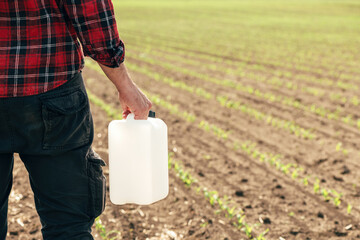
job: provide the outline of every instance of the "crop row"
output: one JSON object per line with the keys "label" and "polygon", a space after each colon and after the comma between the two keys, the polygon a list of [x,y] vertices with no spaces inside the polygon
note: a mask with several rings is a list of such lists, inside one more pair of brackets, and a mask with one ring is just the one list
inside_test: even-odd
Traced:
{"label": "crop row", "polygon": [[[339,207],[341,203],[342,194],[333,189],[321,187],[319,178],[315,176],[303,176],[304,168],[295,163],[291,163],[285,164],[281,162],[281,154],[263,153],[256,148],[256,144],[247,141],[243,143],[236,141],[233,144],[233,150],[237,151],[240,149],[250,157],[258,160],[263,163],[267,163],[271,166],[273,166],[279,171],[295,180],[299,180],[304,186],[313,186],[313,190],[315,194],[322,194],[324,201],[332,201],[335,206]],[[211,204],[217,203],[221,211],[225,212],[226,216],[232,219],[236,216],[235,226],[245,232],[248,236],[252,236],[251,232],[254,226],[248,225],[244,220],[244,216],[240,207],[235,213],[234,210],[236,209],[228,204],[228,197],[219,197],[217,191],[208,191],[206,187],[197,187],[197,191],[202,191]],[[187,114],[183,114],[179,111],[178,107],[154,95],[145,92],[150,98],[153,103],[165,108],[171,113],[180,117],[187,121],[189,121]],[[193,183],[198,181],[194,178],[177,163],[170,159],[169,166],[173,168],[179,177],[185,184],[189,186]],[[220,133],[225,133],[225,131],[215,125],[210,125],[206,122],[202,120],[199,125],[200,128],[206,131],[211,131],[216,136],[223,139],[228,139],[228,132],[225,137]],[[90,100],[107,112],[109,116],[122,116],[100,99],[90,93],[89,96]],[[351,214],[353,206],[349,203],[347,205],[347,213]],[[256,239],[264,239],[263,237],[267,230],[259,235]],[[195,117],[190,121],[191,122],[195,121]]]}
{"label": "crop row", "polygon": [[166,63],[161,64],[157,63],[158,66],[166,67],[164,68],[175,71],[180,72],[188,76],[194,77],[203,81],[213,83],[217,85],[238,90],[239,91],[270,102],[275,103],[280,103],[280,104],[292,107],[296,109],[311,113],[326,119],[331,120],[339,121],[353,127],[357,127],[360,131],[360,119],[353,119],[353,115],[344,113],[343,109],[338,108],[334,111],[314,104],[304,104],[297,100],[292,97],[283,96],[269,92],[264,92],[249,85],[245,85],[231,80],[222,80],[215,78],[187,69],[181,68],[177,66]]}
{"label": "crop row", "polygon": [[[258,81],[264,81],[264,76],[272,75],[269,81],[275,81],[274,83],[291,89],[296,87],[294,83],[295,80],[301,82],[307,82],[312,84],[316,83],[323,87],[334,87],[339,89],[356,91],[358,88],[357,84],[346,82],[340,78],[336,78],[336,81],[327,78],[299,73],[294,74],[294,72],[287,70],[283,70],[250,62],[236,62],[219,58],[212,56],[191,52],[181,49],[163,46],[158,46],[156,50],[151,48],[137,47],[137,44],[132,43],[131,47],[140,50],[145,53],[151,51],[150,55],[161,56],[170,59],[174,59],[195,66],[202,63],[202,59],[210,62],[205,66],[201,66],[211,70],[215,70],[221,72],[234,74],[240,77],[249,77]],[[191,57],[199,59],[199,61],[196,61],[186,58]],[[316,87],[317,92],[321,90]],[[293,84],[288,85],[289,81]],[[304,89],[305,93],[308,89]],[[145,57],[145,54],[141,55]],[[353,81],[354,77],[351,78]]]}
{"label": "crop row", "polygon": [[[335,75],[344,68],[337,67],[338,71],[331,69],[331,63],[327,62],[321,66],[319,61],[314,61],[315,57],[311,58],[298,52],[297,55],[299,56],[297,59],[293,58],[295,62],[278,62],[279,59],[283,59],[287,52],[276,52],[276,48],[273,46],[266,46],[265,43],[259,44],[254,44],[260,39],[251,39],[253,44],[249,47],[244,44],[237,43],[236,48],[237,53],[231,53],[229,48],[224,51],[224,55],[228,55],[242,59],[251,59],[251,54],[248,49],[251,48],[255,53],[265,57],[256,59],[258,61],[263,64],[271,64],[279,67],[294,68],[298,70],[301,70],[319,74]],[[189,46],[189,39],[184,38],[184,34],[180,35],[165,36],[157,32],[154,35],[154,32],[135,31],[132,29],[127,29],[123,32],[127,34],[131,33],[135,36],[145,40],[153,39],[153,44],[160,45],[171,42],[179,46],[183,46],[189,49],[204,49],[204,44],[200,41],[195,41],[192,38],[191,46]],[[210,44],[206,44],[208,51],[215,50],[216,53],[216,47],[229,46],[236,40],[228,42],[228,45],[224,42],[211,45]],[[313,68],[313,65],[318,66],[318,70]],[[226,40],[230,40],[228,35]],[[326,72],[327,69],[330,72]]]}
{"label": "crop row", "polygon": [[270,230],[268,229],[256,236],[253,232],[253,229],[259,227],[259,224],[249,225],[245,220],[245,215],[242,209],[234,205],[236,204],[227,196],[221,197],[217,191],[209,191],[207,187],[199,185],[199,181],[191,175],[188,171],[184,170],[184,167],[178,162],[173,159],[173,155],[171,152],[169,155],[169,169],[173,169],[176,173],[179,178],[189,187],[191,187],[196,190],[197,193],[202,193],[211,205],[218,207],[217,213],[223,212],[227,218],[231,221],[234,226],[245,233],[249,239],[258,240],[265,240],[265,234]]}
{"label": "crop row", "polygon": [[283,129],[291,133],[296,135],[297,137],[301,137],[305,139],[314,139],[316,136],[314,130],[302,128],[293,121],[286,120],[275,117],[270,114],[264,113],[250,106],[243,104],[239,101],[233,101],[228,99],[228,97],[218,96],[217,99],[220,104],[228,108],[239,110],[244,113],[253,117],[257,120],[263,121],[268,124],[274,127],[278,128]]}
{"label": "crop row", "polygon": [[[262,112],[252,107],[247,104],[243,104],[239,101],[232,100],[225,96],[219,95],[214,98],[219,102],[221,106],[234,109],[239,110],[243,113],[257,120],[262,121],[271,126],[275,128],[283,129],[296,136],[301,138],[308,139],[314,139],[316,136],[316,131],[313,129],[307,129],[300,126],[293,121],[282,119]],[[149,69],[145,67],[140,67],[136,65],[129,63],[127,66],[132,70],[143,74],[157,81],[160,81],[169,85],[173,87],[181,89],[197,95],[206,99],[212,99],[213,95],[202,88],[198,87],[191,86],[184,82],[176,80],[170,77],[166,77],[158,73],[154,73]],[[190,121],[195,121],[194,116],[188,113],[183,113],[188,117]],[[313,106],[312,111],[319,111],[320,109]],[[286,103],[290,104],[292,103],[290,99],[286,99]],[[343,149],[342,152],[348,152],[348,149]],[[294,102],[295,107],[299,106]],[[178,107],[176,106],[171,109],[175,109]]]}
{"label": "crop row", "polygon": [[[151,94],[143,90],[144,92],[155,105],[158,105],[168,110],[171,114],[176,115],[181,118],[189,122],[197,124],[198,127],[206,132],[210,132],[217,137],[221,139],[228,140],[230,144],[232,150],[236,151],[240,149],[247,154],[255,159],[259,158],[260,162],[267,163],[271,166],[275,166],[277,170],[278,170],[285,174],[290,176],[293,180],[300,179],[306,187],[310,181],[314,184],[314,190],[317,189],[315,185],[318,184],[316,179],[320,178],[316,176],[306,176],[302,174],[304,168],[294,163],[290,163],[286,164],[280,161],[280,154],[266,153],[262,152],[255,148],[255,144],[253,143],[249,145],[248,141],[240,143],[237,139],[232,140],[229,138],[230,132],[224,130],[214,124],[210,124],[206,121],[198,119],[196,116],[190,114],[186,111],[181,110],[178,106],[167,101],[163,99],[156,95]],[[316,193],[320,193],[324,196],[324,200],[327,201],[330,197],[333,201],[334,205],[338,207],[340,205],[341,201],[342,194],[337,192],[335,189],[329,189],[318,186],[319,191],[313,191]],[[348,208],[353,205],[348,202]],[[95,66],[90,64],[90,68]],[[244,147],[250,145],[250,148]],[[100,68],[95,68],[99,71]],[[114,114],[111,110],[110,113]],[[90,93],[89,97],[92,95]]]}
{"label": "crop row", "polygon": [[[314,194],[322,194],[325,202],[331,200],[333,204],[337,207],[339,207],[341,203],[342,194],[333,189],[322,187],[320,185],[319,177],[315,176],[309,176],[304,174],[304,168],[295,163],[288,163],[286,164],[281,161],[281,155],[277,154],[261,152],[260,150],[256,148],[256,143],[252,143],[248,141],[241,143],[235,139],[232,143],[232,150],[236,151],[240,149],[245,153],[251,158],[257,159],[263,163],[268,163],[270,166],[274,166],[277,170],[290,177],[294,180],[299,180],[304,186],[308,186],[313,183]],[[201,120],[198,126],[200,128],[207,132],[210,132],[217,137],[224,140],[230,140],[229,138],[230,132],[224,130],[217,126],[213,124],[209,124],[207,121]],[[350,214],[352,206],[349,202],[347,208],[347,212]],[[155,95],[155,99],[159,99],[159,97]]]}
{"label": "crop row", "polygon": [[[269,48],[264,51],[263,46],[259,51],[261,58],[254,60],[254,53],[255,49],[252,48],[253,52],[248,52],[249,47],[242,50],[237,49],[237,52],[242,55],[233,56],[233,53],[225,63],[232,62],[234,65],[234,58],[238,61],[252,63],[256,62],[256,64],[263,66],[270,66],[273,68],[282,69],[286,71],[299,72],[316,76],[323,78],[341,79],[347,81],[360,80],[353,75],[357,72],[356,66],[353,67],[354,71],[351,75],[345,72],[351,68],[349,67],[338,65],[338,70],[334,70],[334,65],[329,63],[327,68],[317,67],[318,61],[311,64],[308,59],[303,61],[309,66],[302,65],[299,61],[294,63],[282,60],[287,56],[281,56],[266,60],[266,56],[263,55],[267,53],[272,57],[276,56],[278,52],[273,53],[269,53],[269,51],[274,48]],[[127,33],[126,38],[131,39],[132,42],[140,42],[143,46],[147,44],[151,46],[160,46],[171,47],[177,49],[187,49],[187,51],[192,51],[201,54],[201,49],[203,49],[203,44],[191,42],[191,44],[185,43],[189,40],[178,38],[176,42],[170,43],[173,41],[163,39],[155,36],[151,38],[152,33],[137,32],[132,34],[133,30],[124,30]],[[203,53],[211,52],[211,46],[207,45],[207,49]],[[226,53],[221,59],[227,58]]]}
{"label": "crop row", "polygon": [[[257,159],[263,163],[268,163],[286,175],[289,175],[294,180],[299,179],[307,187],[311,181],[310,176],[304,176],[303,173],[304,168],[294,163],[290,163],[286,164],[281,162],[281,154],[264,153],[257,149],[255,143],[249,143],[248,141],[241,143],[236,140],[232,142],[232,150],[236,151],[240,149],[250,157]],[[144,92],[155,105],[158,105],[170,111],[170,113],[178,116],[189,122],[194,122],[196,118],[194,115],[190,120],[188,117],[188,112],[179,110],[178,106],[170,103],[169,102],[147,92],[143,90]],[[314,181],[314,193],[321,193],[326,201],[330,199],[333,200],[334,205],[338,207],[340,205],[342,194],[340,194],[335,190],[321,187],[318,181],[319,177],[313,176]],[[198,127],[206,132],[210,132],[219,138],[226,140],[228,140],[229,132],[223,130],[219,127],[213,124],[210,124],[202,119],[198,125]],[[89,99],[109,113],[109,116],[113,116],[116,111],[112,111],[110,106],[94,95],[90,93],[89,95]],[[349,202],[348,209],[351,206]]]}
{"label": "crop row", "polygon": [[[276,128],[283,129],[293,134],[298,137],[306,139],[312,139],[316,136],[312,130],[303,128],[298,125],[292,121],[285,120],[262,112],[246,104],[242,104],[241,102],[237,101],[232,101],[228,99],[228,97],[219,95],[215,97],[204,89],[200,87],[191,86],[184,82],[176,80],[170,77],[165,77],[158,73],[154,73],[145,67],[141,67],[128,63],[127,65],[129,69],[144,74],[149,77],[157,81],[160,81],[172,87],[181,89],[188,92],[193,93],[197,95],[206,99],[211,99],[216,98],[220,105],[224,107],[231,108],[238,110],[247,115],[257,120],[264,121],[271,126]],[[190,120],[195,117],[190,114],[186,113]],[[176,109],[175,107],[172,109]]]}
{"label": "crop row", "polygon": [[[331,200],[336,207],[340,207],[342,194],[337,192],[336,190],[332,189],[325,188],[320,186],[320,181],[318,177],[305,176],[304,172],[304,168],[295,163],[283,164],[280,160],[282,155],[277,154],[275,155],[271,153],[261,153],[256,147],[256,143],[250,142],[245,142],[240,146],[243,151],[245,151],[248,156],[254,159],[258,159],[261,162],[266,162],[271,165],[276,167],[276,169],[289,176],[294,180],[298,180],[306,186],[313,184],[314,193],[316,194],[321,193],[325,201]],[[348,209],[352,205],[348,204]]]}
{"label": "crop row", "polygon": [[[232,143],[233,149],[236,151],[240,149],[247,155],[251,158],[256,159],[263,163],[267,163],[271,166],[274,166],[277,170],[290,177],[294,180],[298,180],[306,186],[308,186],[310,181],[312,182],[315,195],[316,194],[321,194],[326,202],[327,201],[331,200],[336,207],[339,207],[341,203],[342,194],[337,192],[335,189],[329,189],[324,187],[320,187],[319,177],[315,176],[311,176],[304,174],[304,168],[295,163],[288,163],[286,164],[281,161],[282,156],[280,154],[276,154],[263,152],[256,148],[256,143],[248,141],[241,143],[235,139]],[[207,132],[211,132],[213,134],[217,137],[225,140],[229,139],[230,132],[226,131],[215,125],[202,120],[198,126]],[[347,210],[349,214],[352,208],[352,204],[348,203]]]}
{"label": "crop row", "polygon": [[[316,131],[312,129],[307,129],[303,128],[296,124],[292,121],[285,120],[262,112],[248,105],[243,104],[239,101],[232,100],[225,96],[217,95],[216,99],[222,107],[237,109],[235,110],[240,110],[244,113],[258,120],[263,121],[273,127],[283,129],[299,137],[307,139],[312,139],[316,137]],[[170,77],[165,77],[158,73],[155,73],[145,67],[141,67],[132,64],[128,64],[128,67],[132,70],[144,74],[153,79],[167,84],[173,87],[181,89],[197,95],[206,99],[210,99],[213,98],[212,94],[203,89],[203,88],[191,86],[181,81],[178,81]],[[178,111],[177,105],[169,107],[164,107],[175,111],[178,115],[182,114],[186,117],[188,121],[193,122],[195,121],[195,116],[187,112],[182,112]],[[346,157],[349,151],[343,147],[343,143],[339,142],[336,147],[336,151],[341,151]],[[102,72],[100,68],[94,61],[90,61],[88,64],[90,67],[100,72]],[[154,99],[154,101],[158,101],[158,104],[165,105],[169,103],[162,101],[158,99]],[[320,110],[313,106],[312,111],[317,111]],[[288,98],[287,103],[292,103]],[[294,106],[299,107],[295,102]]]}
{"label": "crop row", "polygon": [[[285,88],[294,91],[299,89],[303,92],[318,97],[326,96],[330,101],[340,103],[349,103],[355,106],[358,106],[360,102],[357,95],[351,96],[346,96],[341,93],[332,91],[317,87],[299,86],[297,82],[308,82],[312,84],[316,82],[321,83],[322,86],[332,86],[341,89],[357,91],[358,86],[354,84],[344,82],[339,80],[335,81],[327,79],[323,79],[312,76],[298,74],[294,77],[291,72],[280,72],[276,69],[266,68],[260,66],[243,63],[236,65],[236,69],[223,67],[219,68],[217,64],[205,64],[201,61],[196,61],[179,54],[180,51],[169,48],[166,53],[150,48],[143,48],[134,46],[136,47],[131,46],[131,51],[135,50],[142,51],[136,56],[129,51],[128,56],[135,59],[143,61],[148,58],[147,62],[155,65],[162,60],[152,60],[146,56],[152,56],[161,57],[162,59],[175,61],[183,64],[187,64],[197,69],[212,70],[228,75],[234,75],[242,78],[251,79],[263,83],[268,84],[275,88]],[[270,73],[272,76],[266,78]],[[190,55],[187,52],[186,55]],[[300,79],[299,76],[303,76]]]}
{"label": "crop row", "polygon": [[[262,233],[257,236],[253,233],[253,229],[259,227],[259,224],[252,225],[248,224],[245,220],[245,215],[241,208],[234,206],[234,202],[232,202],[228,196],[220,197],[217,191],[210,191],[205,187],[200,185],[198,180],[191,175],[180,163],[173,158],[173,153],[171,152],[168,159],[168,165],[169,169],[174,171],[179,178],[185,185],[194,189],[198,192],[202,192],[203,196],[207,199],[212,206],[217,206],[220,211],[224,213],[234,226],[245,233],[249,239],[258,240],[265,240],[265,235],[269,230],[267,229]],[[121,114],[89,91],[88,90],[88,95],[91,102],[92,102],[106,112],[109,118],[119,117]],[[100,221],[97,225],[99,228],[98,230],[106,237],[114,233],[116,231],[106,232]],[[160,105],[166,108],[170,108],[174,105],[170,104]],[[147,95],[153,100],[159,100],[159,98],[151,96],[148,92]],[[170,112],[177,115],[179,111],[173,110]],[[153,102],[156,104],[164,102],[161,100]],[[183,117],[185,115],[180,115]],[[188,119],[185,117],[186,121]]]}
{"label": "crop row", "polygon": [[[239,110],[244,113],[258,120],[263,121],[273,127],[281,128],[290,132],[301,138],[310,139],[315,138],[316,131],[303,128],[291,121],[280,119],[269,114],[265,114],[247,105],[242,104],[238,101],[233,101],[223,96],[217,96],[216,99],[222,106]],[[191,93],[196,93],[201,96],[207,98],[212,97],[211,94],[200,88],[197,89],[200,91],[194,91],[195,88],[188,85],[180,81],[175,81],[174,79],[166,77],[166,80],[162,80],[161,75],[157,73],[153,73],[144,68],[137,67],[136,65],[128,64],[132,70],[138,71],[158,81],[162,81],[168,83],[170,82],[172,87],[178,87]],[[180,111],[178,106],[171,104],[167,101],[163,100],[156,96],[153,96],[151,100],[156,104],[167,109],[172,113],[190,122],[194,122],[197,118],[186,111]],[[199,126],[200,127],[207,131],[211,131],[220,138],[227,139],[229,134],[229,132],[224,131],[216,126],[210,124],[205,121],[200,121]],[[346,157],[348,153],[348,149],[343,148],[343,144],[339,142],[336,147],[336,151],[341,151]],[[93,62],[88,65],[98,71],[101,71],[98,65]]]}
{"label": "crop row", "polygon": [[[248,89],[256,89],[251,85],[244,85],[236,81],[228,80],[223,80],[217,79],[201,73],[192,71],[189,69],[185,69],[176,65],[166,62],[158,60],[153,60],[144,56],[146,55],[136,56],[129,54],[129,57],[144,62],[151,64],[155,66],[159,66],[164,68],[168,70],[176,70],[185,74],[199,78],[203,80],[212,82],[217,84],[233,87]],[[277,77],[270,78],[266,80],[260,75],[251,75],[250,73],[249,77],[258,81],[262,82],[266,81],[270,84],[275,86],[280,87],[284,86],[289,89],[295,90],[298,88],[297,84],[287,81],[282,80]],[[359,99],[355,96],[347,98],[337,92],[331,92],[333,93],[328,93],[331,100],[338,100],[344,103],[349,102],[356,106],[359,104]],[[318,88],[310,87],[301,87],[301,91],[309,93],[315,96],[324,96],[324,90]],[[348,89],[357,89],[357,86],[350,85],[339,81],[335,85]],[[224,84],[221,84],[221,80],[225,82]],[[271,94],[270,92],[267,94]]]}
{"label": "crop row", "polygon": [[[324,197],[324,201],[333,200],[333,204],[338,207],[340,206],[342,194],[337,192],[335,189],[328,189],[320,186],[318,182],[319,177],[315,176],[306,176],[303,174],[304,168],[295,163],[288,163],[286,164],[281,161],[281,154],[266,153],[262,152],[258,149],[256,149],[256,143],[250,143],[247,141],[242,143],[236,140],[232,141],[229,138],[230,132],[226,131],[215,125],[203,120],[197,120],[200,121],[198,127],[202,129],[206,132],[210,132],[217,137],[224,140],[228,140],[232,142],[232,150],[236,151],[240,149],[248,155],[253,158],[258,160],[263,163],[268,163],[272,166],[276,167],[276,169],[295,180],[297,179],[305,185],[303,186],[308,186],[309,182],[313,182],[314,188],[321,191],[314,191],[314,193],[321,193]],[[156,104],[159,102],[163,102],[166,101],[155,95],[151,95],[147,93],[152,101]],[[170,109],[166,108],[171,112],[171,107],[172,106],[178,106],[168,103],[166,106],[170,107]],[[180,116],[182,115],[177,113],[176,115]],[[176,108],[177,112],[180,109]],[[351,206],[349,202],[349,206]]]}

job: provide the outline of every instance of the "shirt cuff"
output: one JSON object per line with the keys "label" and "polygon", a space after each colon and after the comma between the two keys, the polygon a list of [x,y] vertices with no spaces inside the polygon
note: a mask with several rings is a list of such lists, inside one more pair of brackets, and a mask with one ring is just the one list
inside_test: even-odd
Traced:
{"label": "shirt cuff", "polygon": [[124,62],[125,58],[125,48],[124,43],[120,40],[119,44],[115,47],[111,49],[107,49],[103,51],[99,52],[96,52],[84,51],[84,55],[90,57],[96,61],[108,67],[113,68],[119,67],[122,62]]}

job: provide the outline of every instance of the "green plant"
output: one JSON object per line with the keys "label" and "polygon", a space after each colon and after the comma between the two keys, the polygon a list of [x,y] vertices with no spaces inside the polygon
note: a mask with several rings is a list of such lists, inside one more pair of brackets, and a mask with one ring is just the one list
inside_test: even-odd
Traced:
{"label": "green plant", "polygon": [[323,190],[321,192],[325,200],[326,201],[330,200],[329,193],[329,191],[325,189],[321,189]]}
{"label": "green plant", "polygon": [[102,223],[102,222],[98,216],[95,220],[95,227],[98,232],[99,232],[100,236],[103,240],[113,240],[118,239],[120,232],[115,230],[113,230],[108,232],[105,227]]}
{"label": "green plant", "polygon": [[206,121],[202,120],[199,124],[198,126],[207,132],[211,131],[211,132],[219,138],[224,139],[224,140],[228,139],[229,131],[226,131],[217,126],[213,124],[210,124]]}
{"label": "green plant", "polygon": [[308,186],[308,176],[305,176],[302,181],[303,181],[304,186]]}
{"label": "green plant", "polygon": [[313,188],[313,189],[315,193],[318,193],[320,189],[320,181],[317,177],[314,183]]}
{"label": "green plant", "polygon": [[352,205],[349,203],[347,207],[347,213],[350,214],[351,214],[352,209]]}
{"label": "green plant", "polygon": [[265,235],[269,232],[269,228],[268,227],[265,231],[260,234],[255,238],[253,239],[256,240],[266,240],[265,237]]}
{"label": "green plant", "polygon": [[205,227],[208,226],[208,222],[204,222],[200,224],[201,227]]}
{"label": "green plant", "polygon": [[336,146],[336,151],[340,151],[342,148],[342,144],[340,141]]}
{"label": "green plant", "polygon": [[331,193],[332,193],[334,197],[333,198],[334,205],[338,207],[339,205],[340,207],[341,201],[342,194],[337,192],[338,191],[332,190],[331,189]]}
{"label": "green plant", "polygon": [[243,229],[245,233],[248,238],[252,238],[253,237],[252,234],[252,227],[250,226],[246,223],[244,223],[244,225]]}

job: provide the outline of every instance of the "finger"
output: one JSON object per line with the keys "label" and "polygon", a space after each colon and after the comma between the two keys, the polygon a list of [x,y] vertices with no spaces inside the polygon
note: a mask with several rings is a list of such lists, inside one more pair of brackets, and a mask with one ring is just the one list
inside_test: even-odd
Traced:
{"label": "finger", "polygon": [[137,120],[147,120],[148,116],[144,115],[140,116],[135,116],[134,119]]}
{"label": "finger", "polygon": [[129,109],[126,103],[124,102],[119,93],[118,92],[118,96],[121,107],[123,111],[123,112],[127,110],[128,109]]}
{"label": "finger", "polygon": [[147,120],[149,112],[150,111],[145,111],[144,113],[144,111],[140,113],[136,112],[134,112],[134,116],[135,114],[134,119],[137,120]]}
{"label": "finger", "polygon": [[122,112],[124,113],[122,115],[124,119],[126,119],[129,113],[130,114],[132,112],[128,109]]}

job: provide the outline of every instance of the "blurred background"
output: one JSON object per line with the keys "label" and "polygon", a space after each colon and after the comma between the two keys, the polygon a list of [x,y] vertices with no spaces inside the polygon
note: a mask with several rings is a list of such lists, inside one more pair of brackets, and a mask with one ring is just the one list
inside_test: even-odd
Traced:
{"label": "blurred background", "polygon": [[[360,2],[353,0],[226,0],[220,1],[206,0],[113,0],[120,37],[125,43],[126,52],[125,63],[133,79],[153,103],[153,110],[166,122],[169,132],[169,158],[170,192],[166,199],[149,206],[126,205],[117,207],[108,201],[105,212],[97,219],[94,229],[95,239],[165,239],[212,239],[216,240],[263,239],[360,239],[360,161],[360,96]],[[118,102],[116,90],[94,61],[88,58],[83,73],[90,99],[95,126],[94,149],[108,162],[107,127],[111,119],[121,119],[121,108]],[[17,160],[14,171],[14,184],[9,207],[9,239],[41,239],[40,225],[23,165]],[[108,176],[108,165],[103,169]]]}

